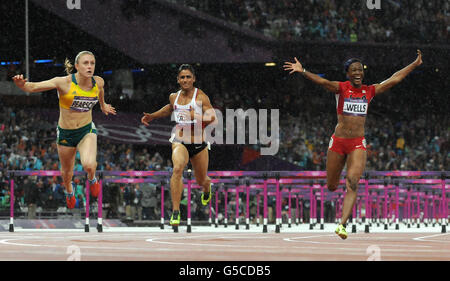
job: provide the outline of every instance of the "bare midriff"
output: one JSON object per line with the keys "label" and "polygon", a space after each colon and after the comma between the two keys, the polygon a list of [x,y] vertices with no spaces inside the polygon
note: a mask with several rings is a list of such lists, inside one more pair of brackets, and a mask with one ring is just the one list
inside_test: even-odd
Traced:
{"label": "bare midriff", "polygon": [[184,126],[177,125],[175,131],[175,133],[176,139],[185,143],[202,143],[204,139],[204,132],[201,125],[197,125],[197,126],[188,124],[190,125],[182,125]]}
{"label": "bare midriff", "polygon": [[338,115],[338,123],[335,129],[335,135],[336,137],[345,138],[351,138],[364,137],[365,130],[364,129],[366,117],[352,116]]}
{"label": "bare midriff", "polygon": [[68,129],[68,130],[81,128],[82,127],[92,122],[92,111],[84,112],[77,112],[72,110],[61,108],[60,109],[60,114],[58,124],[62,129]]}

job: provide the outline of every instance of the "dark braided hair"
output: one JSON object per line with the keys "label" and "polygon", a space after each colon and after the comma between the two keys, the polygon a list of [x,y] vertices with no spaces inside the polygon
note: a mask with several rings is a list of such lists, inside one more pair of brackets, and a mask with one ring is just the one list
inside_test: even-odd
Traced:
{"label": "dark braided hair", "polygon": [[351,58],[347,60],[344,64],[344,72],[347,73],[350,66],[352,64],[356,62],[358,62],[362,64],[362,61],[360,59],[356,58]]}

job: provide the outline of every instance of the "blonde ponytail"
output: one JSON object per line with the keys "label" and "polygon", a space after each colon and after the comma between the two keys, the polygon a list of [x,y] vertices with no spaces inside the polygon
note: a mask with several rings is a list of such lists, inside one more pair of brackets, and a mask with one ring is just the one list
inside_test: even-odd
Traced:
{"label": "blonde ponytail", "polygon": [[70,61],[68,58],[66,58],[64,64],[65,68],[65,72],[69,75],[72,74],[74,67],[74,66]]}

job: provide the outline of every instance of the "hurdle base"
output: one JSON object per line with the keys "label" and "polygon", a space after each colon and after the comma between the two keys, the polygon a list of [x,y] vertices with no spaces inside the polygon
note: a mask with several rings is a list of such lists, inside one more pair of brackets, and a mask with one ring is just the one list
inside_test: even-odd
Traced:
{"label": "hurdle base", "polygon": [[102,231],[103,233],[103,229],[102,224],[97,224],[97,231],[101,233]]}
{"label": "hurdle base", "polygon": [[388,230],[388,225],[386,224],[384,224],[384,230]]}
{"label": "hurdle base", "polygon": [[263,233],[267,233],[268,232],[267,225],[263,225]]}
{"label": "hurdle base", "polygon": [[160,224],[160,229],[164,229],[164,224],[162,224],[164,223]]}
{"label": "hurdle base", "polygon": [[246,230],[249,230],[250,229],[250,225],[248,224],[246,224]]}
{"label": "hurdle base", "polygon": [[357,224],[352,224],[352,233],[356,233],[357,232],[356,225]]}
{"label": "hurdle base", "polygon": [[187,233],[191,233],[192,231],[191,225],[187,225]]}
{"label": "hurdle base", "polygon": [[314,226],[312,225],[314,224],[310,224],[309,229],[312,230]]}
{"label": "hurdle base", "polygon": [[13,224],[9,224],[9,232],[14,232],[14,225]]}
{"label": "hurdle base", "polygon": [[395,230],[399,230],[399,224],[396,224],[395,229]]}
{"label": "hurdle base", "polygon": [[85,230],[85,232],[89,232],[89,225],[87,224],[85,224],[84,232]]}
{"label": "hurdle base", "polygon": [[320,226],[320,230],[324,230],[324,224],[321,224]]}
{"label": "hurdle base", "polygon": [[365,231],[365,233],[369,233],[370,232],[369,229],[369,225],[366,224],[365,227],[364,233]]}
{"label": "hurdle base", "polygon": [[442,224],[441,233],[446,233],[446,224]]}
{"label": "hurdle base", "polygon": [[277,223],[275,231],[276,233],[280,233],[280,227]]}
{"label": "hurdle base", "polygon": [[174,232],[174,233],[178,233],[179,232],[178,227],[178,225],[173,225],[172,228]]}

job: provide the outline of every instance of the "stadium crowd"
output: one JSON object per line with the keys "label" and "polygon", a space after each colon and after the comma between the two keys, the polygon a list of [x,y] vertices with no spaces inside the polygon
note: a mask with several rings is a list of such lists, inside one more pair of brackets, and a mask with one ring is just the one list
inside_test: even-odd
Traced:
{"label": "stadium crowd", "polygon": [[166,0],[210,14],[214,16],[263,33],[267,36],[284,40],[304,40],[342,42],[351,42],[430,43],[441,43],[448,44],[450,27],[450,5],[448,1],[442,0],[435,1],[417,0],[404,1],[392,0],[380,1],[382,9],[368,9],[366,0],[356,1],[319,0],[295,1],[231,0],[222,1],[208,0],[193,1],[189,0]]}

